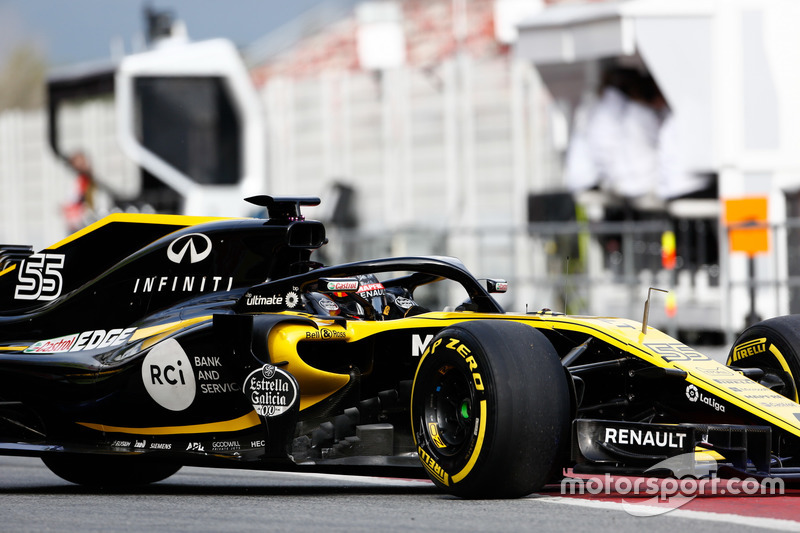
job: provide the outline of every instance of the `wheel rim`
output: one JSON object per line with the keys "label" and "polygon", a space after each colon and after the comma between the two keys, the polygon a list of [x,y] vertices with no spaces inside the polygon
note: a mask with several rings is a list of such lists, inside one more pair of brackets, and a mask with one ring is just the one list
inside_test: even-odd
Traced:
{"label": "wheel rim", "polygon": [[447,365],[440,368],[436,374],[437,378],[432,381],[430,391],[424,412],[424,418],[427,422],[427,432],[432,441],[433,447],[440,453],[447,456],[457,455],[470,442],[474,426],[474,414],[473,410],[474,400],[471,379],[466,373],[455,367]]}

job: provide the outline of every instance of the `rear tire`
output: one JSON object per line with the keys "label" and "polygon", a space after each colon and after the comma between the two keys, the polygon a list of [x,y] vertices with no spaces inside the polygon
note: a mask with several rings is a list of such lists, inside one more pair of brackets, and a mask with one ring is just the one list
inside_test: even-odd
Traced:
{"label": "rear tire", "polygon": [[562,465],[560,460],[569,445],[570,401],[566,376],[554,348],[541,332],[520,323],[497,321],[470,321],[447,328],[437,335],[423,354],[414,381],[411,406],[412,428],[420,459],[434,483],[447,492],[465,498],[512,498],[525,496],[541,488]]}
{"label": "rear tire", "polygon": [[786,397],[796,402],[798,401],[798,380],[800,373],[800,315],[786,315],[762,321],[746,329],[735,342],[728,356],[726,365],[743,368],[758,368],[765,371],[765,375],[760,382]]}
{"label": "rear tire", "polygon": [[174,474],[180,469],[182,465],[150,461],[140,457],[118,456],[58,454],[53,454],[42,457],[44,464],[56,475],[67,481],[81,485],[97,487],[123,487],[150,484],[167,478]]}

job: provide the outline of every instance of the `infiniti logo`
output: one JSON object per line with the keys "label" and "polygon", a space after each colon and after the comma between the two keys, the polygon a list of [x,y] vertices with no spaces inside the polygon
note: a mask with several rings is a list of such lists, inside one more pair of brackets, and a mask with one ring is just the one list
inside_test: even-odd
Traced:
{"label": "infiniti logo", "polygon": [[188,249],[189,255],[190,263],[196,263],[205,259],[211,253],[212,247],[210,239],[205,235],[198,233],[191,233],[182,236],[174,240],[170,245],[167,251],[167,255],[170,260],[175,263],[182,263]]}

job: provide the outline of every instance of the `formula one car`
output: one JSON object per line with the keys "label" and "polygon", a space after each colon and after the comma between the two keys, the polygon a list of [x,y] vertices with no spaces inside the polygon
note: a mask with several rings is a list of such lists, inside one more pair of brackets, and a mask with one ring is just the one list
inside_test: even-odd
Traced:
{"label": "formula one car", "polygon": [[300,207],[319,204],[319,198],[248,198],[269,211],[267,220],[114,214],[39,252],[28,247],[4,246],[0,252],[0,454],[39,456],[54,473],[74,483],[102,486],[142,484],[165,479],[184,465],[430,478],[445,491],[466,498],[518,497],[534,492],[569,468],[577,472],[643,473],[668,458],[705,451],[733,475],[794,477],[800,465],[800,409],[796,376],[800,376],[800,318],[770,319],[743,332],[726,367],[643,323],[625,319],[566,316],[548,311],[507,315],[491,294],[506,291],[506,282],[496,279],[478,281],[455,259],[443,257],[401,257],[324,266],[312,260],[312,253],[328,242],[323,224],[303,218]]}

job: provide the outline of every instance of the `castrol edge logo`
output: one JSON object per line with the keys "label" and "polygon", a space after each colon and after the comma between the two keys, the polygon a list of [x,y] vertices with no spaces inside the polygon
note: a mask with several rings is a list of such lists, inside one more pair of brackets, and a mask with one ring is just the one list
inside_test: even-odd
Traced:
{"label": "castrol edge logo", "polygon": [[125,328],[127,329],[91,330],[56,338],[39,341],[25,349],[23,353],[40,353],[45,354],[71,352],[113,348],[123,345],[137,328]]}
{"label": "castrol edge logo", "polygon": [[145,358],[142,365],[142,379],[145,387],[151,398],[164,408],[174,411],[183,411],[191,405],[196,395],[196,383],[194,373],[187,355],[176,339],[169,338],[159,343],[151,349]]}

